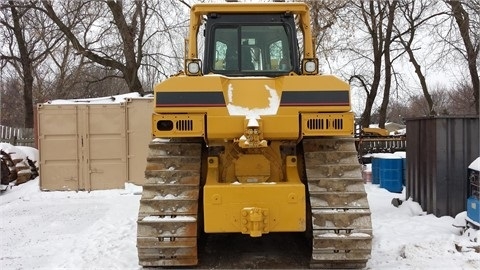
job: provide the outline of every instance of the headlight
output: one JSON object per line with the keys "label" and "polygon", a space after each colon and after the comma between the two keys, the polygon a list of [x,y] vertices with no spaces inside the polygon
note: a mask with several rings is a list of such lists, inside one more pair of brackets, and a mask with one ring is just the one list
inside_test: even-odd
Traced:
{"label": "headlight", "polygon": [[311,61],[309,61],[305,63],[305,71],[308,71],[306,72],[311,73],[315,71],[315,66],[316,68],[315,62]]}
{"label": "headlight", "polygon": [[201,64],[200,66],[201,61],[198,59],[187,59],[186,62],[186,67],[187,75],[201,75]]}
{"label": "headlight", "polygon": [[317,74],[318,72],[318,60],[315,58],[311,59],[303,59],[303,69],[304,73],[309,74]]}
{"label": "headlight", "polygon": [[197,74],[199,71],[200,70],[199,63],[195,62],[190,62],[188,65],[188,72],[193,74]]}

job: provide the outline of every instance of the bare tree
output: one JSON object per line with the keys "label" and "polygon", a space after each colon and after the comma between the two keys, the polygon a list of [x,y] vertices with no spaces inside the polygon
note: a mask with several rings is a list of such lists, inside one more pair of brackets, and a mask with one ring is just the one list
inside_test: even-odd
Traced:
{"label": "bare tree", "polygon": [[428,15],[427,12],[429,7],[434,4],[430,1],[418,0],[409,0],[401,2],[403,3],[398,7],[406,24],[406,30],[400,30],[400,26],[396,25],[395,28],[397,32],[399,42],[403,47],[408,56],[410,62],[413,66],[420,83],[423,94],[427,104],[429,113],[426,115],[435,115],[437,114],[434,107],[434,103],[428,88],[426,78],[422,70],[422,67],[414,52],[414,40],[419,37],[417,35],[417,30],[435,17],[445,14],[444,12],[439,12]]}
{"label": "bare tree", "polygon": [[76,55],[74,49],[73,49],[69,40],[64,40],[59,48],[49,54],[49,60],[47,65],[41,69],[36,69],[36,75],[39,77],[38,82],[43,81],[39,78],[49,78],[48,74],[56,74],[56,76],[49,81],[43,80],[47,85],[41,88],[44,95],[43,99],[47,99],[58,98],[62,99],[67,98],[72,98],[71,94],[74,92],[77,84],[82,84],[84,78],[80,78],[83,70],[87,67],[91,67],[94,65],[89,65],[87,64],[83,55]]}
{"label": "bare tree", "polygon": [[448,98],[450,102],[450,106],[449,107],[450,111],[457,115],[471,115],[475,114],[477,108],[475,106],[475,101],[470,98],[474,95],[474,91],[469,83],[465,81],[456,85],[453,89],[446,91]]}
{"label": "bare tree", "polygon": [[28,7],[21,9],[17,7],[13,1],[9,1],[8,4],[1,7],[3,9],[9,9],[11,17],[11,24],[5,20],[2,20],[1,23],[12,31],[16,41],[18,48],[19,55],[17,56],[12,55],[8,56],[4,55],[0,56],[4,60],[9,60],[13,64],[17,64],[14,62],[19,62],[20,66],[21,66],[19,71],[23,76],[23,96],[25,112],[24,125],[26,127],[33,127],[33,104],[32,99],[33,77],[32,73],[33,65],[33,60],[29,52],[26,39],[23,32],[22,18],[27,10],[29,9]]}
{"label": "bare tree", "polygon": [[[142,72],[142,80],[147,88],[153,88],[153,85],[170,76],[177,73],[183,69],[185,49],[184,46],[184,38],[187,36],[189,27],[189,17],[190,5],[184,1],[173,0],[159,1],[154,5],[150,6],[152,14],[150,23],[156,27],[148,27],[146,33],[149,38],[145,40],[145,47],[149,50],[144,52],[144,62],[141,68]],[[203,48],[199,43],[199,50]]]}
{"label": "bare tree", "polygon": [[[364,102],[360,121],[362,126],[368,126],[372,120],[371,116],[374,109],[378,114],[379,125],[390,118],[388,107],[392,100],[392,91],[397,90],[396,100],[406,100],[405,95],[414,95],[410,74],[403,66],[404,60],[408,61],[418,80],[421,90],[426,101],[421,105],[428,109],[429,113],[423,113],[424,107],[421,115],[431,115],[437,113],[434,99],[431,95],[429,88],[433,86],[436,78],[436,70],[449,70],[444,66],[452,63],[444,55],[440,55],[442,47],[446,48],[450,45],[445,41],[431,40],[432,32],[445,36],[444,28],[447,17],[445,8],[434,1],[424,0],[406,0],[402,1],[351,1],[339,14],[343,28],[333,25],[336,35],[342,37],[345,41],[335,39],[337,48],[331,58],[338,61],[339,67],[335,72],[344,76],[351,83],[355,98]],[[468,4],[470,16],[478,0],[473,0],[468,2],[461,2],[464,6]],[[389,37],[389,23],[393,17],[393,35]],[[480,26],[480,22],[471,19],[470,22]],[[381,105],[377,99],[383,94]],[[355,94],[355,89],[360,89],[360,95]],[[447,109],[439,108],[445,112],[452,113]],[[396,4],[395,11],[389,8]],[[451,52],[445,55],[452,58]],[[476,31],[470,31],[472,37]]]}
{"label": "bare tree", "polygon": [[407,102],[402,101],[392,101],[389,106],[388,109],[387,114],[388,120],[397,123],[403,123],[405,122],[405,118],[413,117],[413,116]]}
{"label": "bare tree", "polygon": [[[104,26],[97,30],[101,33],[93,33],[94,31],[79,33],[73,32],[60,17],[54,7],[52,2],[44,0],[42,10],[57,25],[59,29],[72,44],[77,52],[92,61],[98,64],[121,72],[122,76],[131,92],[138,92],[143,95],[144,91],[138,73],[138,71],[142,63],[143,56],[144,36],[149,7],[147,1],[133,1],[127,6],[121,0],[117,1],[108,0],[102,1],[69,2],[69,5],[63,6],[65,13],[71,13],[82,12],[88,14],[92,13],[97,14],[97,20]],[[116,43],[116,38],[106,39],[100,34],[111,34],[112,31],[116,33],[121,41],[121,44]],[[98,16],[98,12],[104,11],[106,6],[109,10],[108,14],[105,14],[110,21],[105,21],[105,18]],[[101,46],[100,50],[94,46]],[[107,44],[102,47],[102,42]],[[112,25],[116,27],[109,27]]]}
{"label": "bare tree", "polygon": [[[437,115],[451,115],[452,111],[450,110],[450,106],[448,98],[448,91],[444,89],[437,89],[432,91],[431,95],[433,103],[437,111]],[[423,95],[416,95],[411,97],[409,101],[408,106],[409,110],[408,117],[424,117],[430,115],[430,111],[427,105],[427,101],[425,99]]]}
{"label": "bare tree", "polygon": [[[470,97],[473,91],[471,88],[463,84],[459,84],[452,89],[445,87],[438,87],[431,91],[431,95],[433,103],[438,115],[472,115],[475,111],[473,103]],[[403,112],[405,117],[414,117],[429,116],[430,112],[425,99],[422,95],[416,95],[409,98],[409,101],[404,103],[408,111]],[[396,105],[397,108],[390,113],[396,113],[402,111],[401,106]]]}
{"label": "bare tree", "polygon": [[384,64],[385,68],[384,72],[385,76],[385,83],[384,87],[383,100],[381,106],[379,110],[380,115],[379,122],[379,128],[385,128],[385,123],[387,119],[387,110],[389,102],[392,79],[392,62],[391,53],[392,35],[395,16],[398,2],[396,1],[391,2],[386,2],[387,14],[387,24],[385,29],[384,46]]}
{"label": "bare tree", "polygon": [[[29,3],[9,1],[0,6],[3,16],[0,23],[5,29],[6,34],[10,33],[9,45],[8,49],[1,52],[0,59],[3,61],[12,65],[22,79],[23,87],[24,127],[33,127],[34,122],[33,107],[33,90],[34,76],[33,76],[35,65],[44,60],[51,49],[55,47],[59,40],[48,26],[39,24],[41,20],[38,14],[32,11],[36,4],[35,2]],[[49,36],[48,42],[42,43],[46,36]]]}
{"label": "bare tree", "polygon": [[310,9],[312,24],[312,36],[315,42],[315,49],[318,55],[322,55],[324,59],[328,62],[329,57],[332,55],[335,48],[335,42],[331,42],[336,33],[332,32],[332,27],[336,24],[338,24],[339,13],[347,6],[348,2],[347,0],[337,1],[339,0],[308,0],[304,1],[309,5]]}
{"label": "bare tree", "polygon": [[9,74],[2,73],[2,79],[0,91],[0,101],[1,99],[0,108],[0,123],[3,125],[15,127],[20,127],[24,126],[24,119],[19,116],[23,116],[25,110],[23,102],[22,91],[22,80],[16,73],[14,77]]}
{"label": "bare tree", "polygon": [[465,49],[464,51],[457,47],[458,50],[462,52],[467,62],[472,84],[474,90],[473,97],[475,101],[476,113],[479,114],[480,107],[479,100],[480,83],[478,69],[478,59],[480,48],[480,35],[478,32],[478,28],[473,28],[471,25],[470,15],[464,7],[464,6],[472,5],[471,11],[479,13],[480,9],[480,5],[479,1],[473,1],[470,3],[463,3],[459,1],[447,1],[447,4],[451,6],[452,15],[458,27]]}
{"label": "bare tree", "polygon": [[362,86],[366,93],[366,98],[365,107],[361,117],[360,123],[362,127],[368,127],[371,121],[371,114],[374,102],[380,86],[382,66],[382,59],[384,44],[383,22],[385,19],[385,4],[380,1],[372,1],[366,2],[360,1],[358,4],[357,9],[361,15],[361,19],[367,30],[371,47],[373,69],[372,74],[372,79],[370,83],[367,82],[362,74],[353,74],[348,81],[352,82],[356,80],[360,80]]}

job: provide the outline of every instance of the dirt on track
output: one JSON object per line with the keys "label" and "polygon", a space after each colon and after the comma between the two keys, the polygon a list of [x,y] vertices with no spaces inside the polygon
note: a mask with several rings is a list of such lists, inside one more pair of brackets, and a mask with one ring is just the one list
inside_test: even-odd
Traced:
{"label": "dirt on track", "polygon": [[305,233],[270,233],[258,238],[253,238],[248,235],[236,234],[203,234],[198,244],[199,264],[195,269],[308,269],[311,256],[311,251]]}

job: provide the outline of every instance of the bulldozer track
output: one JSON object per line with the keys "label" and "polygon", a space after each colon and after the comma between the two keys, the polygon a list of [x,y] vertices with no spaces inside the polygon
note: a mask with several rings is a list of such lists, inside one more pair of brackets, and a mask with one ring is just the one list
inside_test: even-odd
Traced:
{"label": "bulldozer track", "polygon": [[312,258],[310,264],[310,268],[364,268],[370,256],[372,240],[371,215],[361,173],[361,166],[358,162],[354,138],[326,138],[324,139],[304,139],[303,144],[305,168],[310,201],[312,225]]}
{"label": "bulldozer track", "polygon": [[201,171],[202,144],[190,142],[175,142],[155,140],[150,143],[142,195],[140,202],[139,213],[137,223],[137,246],[140,266],[177,266],[194,265],[198,264],[197,249],[199,194]]}

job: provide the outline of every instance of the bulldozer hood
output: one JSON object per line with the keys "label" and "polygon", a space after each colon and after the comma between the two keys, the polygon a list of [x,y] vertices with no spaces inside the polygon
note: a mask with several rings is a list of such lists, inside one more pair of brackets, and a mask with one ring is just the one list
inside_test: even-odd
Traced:
{"label": "bulldozer hood", "polygon": [[179,76],[171,78],[156,86],[155,90],[156,94],[155,101],[156,108],[166,110],[170,108],[188,107],[196,111],[206,107],[224,107],[229,116],[248,116],[252,117],[278,114],[280,107],[307,107],[319,106],[327,111],[350,111],[349,85],[332,75],[310,76],[308,80],[301,76],[283,76],[274,78],[266,77],[230,77],[219,75],[207,75],[199,77]]}

